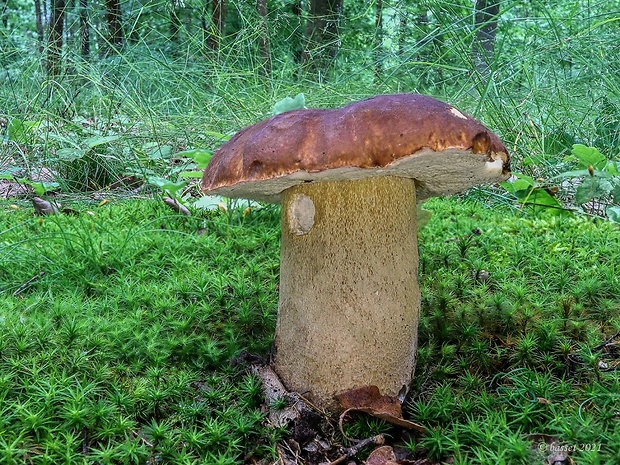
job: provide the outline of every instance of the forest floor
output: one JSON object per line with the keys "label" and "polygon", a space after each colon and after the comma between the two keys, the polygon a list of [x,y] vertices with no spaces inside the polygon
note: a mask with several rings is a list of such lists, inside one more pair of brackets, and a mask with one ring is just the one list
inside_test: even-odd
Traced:
{"label": "forest floor", "polygon": [[[62,198],[71,215],[34,216],[31,202],[19,199],[0,202],[0,458],[3,463],[370,463],[571,464],[618,463],[620,457],[618,346],[620,298],[618,273],[620,229],[611,223],[582,216],[542,214],[533,218],[511,208],[491,207],[458,197],[428,201],[433,217],[420,234],[420,275],[423,299],[416,373],[412,391],[404,406],[404,417],[425,427],[426,433],[409,431],[371,416],[354,414],[344,420],[342,428],[320,416],[306,421],[303,435],[295,426],[270,428],[260,380],[251,365],[269,354],[275,326],[279,264],[279,212],[274,206],[191,212],[192,216],[177,215],[158,199],[136,199],[108,201]],[[288,408],[284,400],[271,408]],[[348,437],[366,441],[366,448]]]}

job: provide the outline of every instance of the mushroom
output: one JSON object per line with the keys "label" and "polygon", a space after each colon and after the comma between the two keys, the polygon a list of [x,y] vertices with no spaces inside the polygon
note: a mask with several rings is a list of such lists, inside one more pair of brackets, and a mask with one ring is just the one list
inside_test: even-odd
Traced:
{"label": "mushroom", "polygon": [[358,388],[377,386],[382,394],[404,400],[414,373],[420,303],[420,295],[417,277],[418,261],[416,203],[433,196],[454,194],[475,185],[506,179],[509,175],[509,156],[502,142],[480,122],[445,103],[421,94],[381,95],[336,109],[305,109],[286,112],[244,128],[215,152],[201,180],[204,193],[282,204],[280,288],[273,365],[287,389],[306,395],[314,404],[332,411],[338,408],[333,396]]}

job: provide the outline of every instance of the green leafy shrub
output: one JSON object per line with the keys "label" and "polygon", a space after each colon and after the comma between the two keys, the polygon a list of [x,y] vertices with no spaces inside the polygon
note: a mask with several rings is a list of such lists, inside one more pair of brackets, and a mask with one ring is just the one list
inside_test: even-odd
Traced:
{"label": "green leafy shrub", "polygon": [[[567,212],[571,209],[571,205],[580,207],[585,211],[592,214],[597,213],[616,223],[620,223],[620,162],[606,157],[596,147],[589,147],[582,144],[573,144],[571,155],[564,157],[563,162],[574,168],[551,177],[548,182],[543,179],[536,180],[532,177],[516,172],[512,180],[499,183],[509,193],[515,197],[520,206],[531,209],[532,211],[549,210],[559,213]],[[566,200],[563,204],[556,195],[563,195]],[[559,186],[552,183],[559,182]]]}

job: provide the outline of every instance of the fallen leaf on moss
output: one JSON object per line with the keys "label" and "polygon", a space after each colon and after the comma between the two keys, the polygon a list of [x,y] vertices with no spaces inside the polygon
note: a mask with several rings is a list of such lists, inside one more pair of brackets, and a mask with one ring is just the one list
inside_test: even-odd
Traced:
{"label": "fallen leaf on moss", "polygon": [[405,419],[402,416],[402,407],[401,403],[397,398],[385,395],[381,395],[377,386],[368,386],[360,388],[353,389],[337,395],[335,397],[344,411],[341,415],[339,422],[341,426],[345,417],[351,412],[362,412],[396,425],[409,429],[413,429],[422,433],[426,433],[426,428],[420,425]]}

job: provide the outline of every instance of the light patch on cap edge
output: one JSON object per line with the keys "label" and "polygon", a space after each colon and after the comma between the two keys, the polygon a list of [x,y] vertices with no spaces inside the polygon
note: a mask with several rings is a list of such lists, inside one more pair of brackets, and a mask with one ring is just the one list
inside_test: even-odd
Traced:
{"label": "light patch on cap edge", "polygon": [[503,159],[499,158],[494,158],[493,161],[487,162],[485,164],[485,169],[487,176],[499,177],[503,171],[503,167],[504,163]]}
{"label": "light patch on cap edge", "polygon": [[453,106],[450,110],[451,113],[456,116],[463,119],[469,119],[459,111],[455,108]]}

